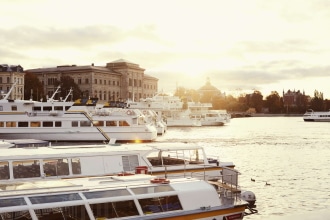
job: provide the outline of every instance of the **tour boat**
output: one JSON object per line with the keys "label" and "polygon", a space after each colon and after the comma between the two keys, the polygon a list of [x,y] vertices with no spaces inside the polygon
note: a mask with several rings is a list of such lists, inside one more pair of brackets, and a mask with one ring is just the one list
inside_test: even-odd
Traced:
{"label": "tour boat", "polygon": [[164,118],[168,126],[216,126],[214,125],[220,126],[230,122],[230,115],[224,110],[209,110],[213,107],[211,103],[187,102],[182,101],[179,97],[175,96],[156,95],[151,98],[142,99],[138,102],[134,101],[127,101],[127,108],[135,108],[144,110],[148,109],[152,109],[158,113],[159,117]]}
{"label": "tour boat", "polygon": [[[29,219],[38,220],[75,220],[138,219],[161,219],[165,220],[188,219],[243,219],[246,214],[252,214],[250,206],[251,200],[241,196],[223,192],[218,188],[206,181],[194,178],[180,178],[168,180],[145,174],[136,174],[128,176],[110,176],[66,179],[54,180],[43,180],[27,182],[2,183],[0,193],[0,219],[5,220],[10,220],[14,219],[21,220]],[[253,193],[248,191],[246,197],[255,197]]]}
{"label": "tour boat", "polygon": [[[159,135],[163,135],[166,133],[167,129],[167,125],[162,118],[158,117],[157,113],[153,110],[144,110],[140,112],[142,112],[144,116],[146,121],[153,124],[156,127],[158,136]],[[111,101],[113,102],[108,102],[103,105],[100,105],[95,108],[101,109],[100,110],[100,111],[104,109],[107,111],[113,111],[118,108],[127,108],[126,103],[122,102],[121,102]]]}
{"label": "tour boat", "polygon": [[58,91],[57,89],[53,96],[45,102],[26,100],[16,100],[0,99],[0,139],[35,139],[51,141],[109,141],[112,137],[118,141],[133,142],[154,141],[157,136],[157,130],[152,124],[146,121],[144,116],[137,110],[133,109],[119,110],[113,113],[105,112],[92,112],[87,108],[87,104],[81,105],[74,102],[69,102],[65,99],[60,101],[52,99]]}
{"label": "tour boat", "polygon": [[303,116],[303,120],[307,122],[330,122],[330,111],[313,111],[312,109],[308,109],[304,115]]}
{"label": "tour boat", "polygon": [[203,146],[198,144],[182,143],[156,143],[124,144],[108,144],[86,145],[54,146],[31,148],[21,148],[1,149],[0,160],[0,181],[4,182],[23,181],[34,181],[40,179],[50,179],[82,177],[91,176],[129,175],[135,173],[142,173],[155,175],[170,179],[178,177],[195,177],[200,179],[209,180],[219,179],[222,174],[224,168],[228,168],[233,169],[235,165],[231,162],[223,162],[214,156],[207,155]]}

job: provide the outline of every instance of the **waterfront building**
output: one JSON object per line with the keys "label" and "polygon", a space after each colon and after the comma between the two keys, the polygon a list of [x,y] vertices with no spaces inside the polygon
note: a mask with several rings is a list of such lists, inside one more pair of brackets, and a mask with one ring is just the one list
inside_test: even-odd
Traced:
{"label": "waterfront building", "polygon": [[151,97],[158,91],[158,79],[144,73],[145,69],[141,68],[139,65],[123,59],[121,59],[107,63],[106,66],[95,66],[94,64],[82,66],[72,65],[65,65],[48,68],[27,69],[26,72],[36,74],[38,78],[44,86],[45,94],[52,95],[56,88],[55,82],[60,80],[61,76],[70,76],[79,87],[82,92],[82,97],[86,97],[98,98],[100,103],[103,103],[109,101],[125,101],[128,99],[137,99]]}
{"label": "waterfront building", "polygon": [[23,99],[24,95],[24,72],[23,68],[19,65],[0,64],[0,99],[8,93],[14,83],[16,82],[16,86],[13,89],[10,94],[9,99]]}
{"label": "waterfront building", "polygon": [[305,92],[301,93],[300,90],[296,91],[295,90],[293,91],[289,90],[285,93],[283,90],[283,100],[284,106],[290,107],[294,107],[303,106],[305,103]]}

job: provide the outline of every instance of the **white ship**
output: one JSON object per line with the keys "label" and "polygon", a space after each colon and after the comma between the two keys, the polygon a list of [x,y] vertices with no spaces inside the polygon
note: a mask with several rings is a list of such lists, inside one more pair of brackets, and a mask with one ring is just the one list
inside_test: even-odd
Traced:
{"label": "white ship", "polygon": [[135,108],[145,110],[151,109],[157,112],[158,116],[167,122],[167,126],[220,126],[230,122],[230,114],[227,113],[226,110],[209,110],[213,107],[211,103],[183,102],[179,97],[175,96],[160,95],[156,95],[151,98],[142,99],[138,102],[132,101],[127,101],[127,108]]}
{"label": "white ship", "polygon": [[330,122],[330,111],[313,111],[312,109],[308,109],[304,115],[303,116],[303,120],[307,122]]}
{"label": "white ship", "polygon": [[72,102],[67,102],[66,99],[59,101],[52,98],[48,99],[47,102],[43,102],[28,100],[9,100],[5,98],[0,100],[0,139],[35,139],[51,141],[108,141],[112,138],[121,141],[133,142],[154,141],[157,136],[157,130],[151,123],[147,122],[139,110],[129,109],[118,111],[112,113],[106,112],[92,112],[86,106],[76,105]]}
{"label": "white ship", "polygon": [[0,158],[0,217],[5,220],[14,219],[67,219],[74,220],[97,219],[183,219],[243,219],[245,215],[257,213],[255,204],[256,198],[253,192],[247,191],[242,191],[238,183],[238,171],[232,168],[232,163],[220,163],[216,160],[211,162],[201,146],[182,143],[148,143],[150,144],[98,145],[88,145],[45,147],[26,149],[22,148],[8,149],[3,149]]}

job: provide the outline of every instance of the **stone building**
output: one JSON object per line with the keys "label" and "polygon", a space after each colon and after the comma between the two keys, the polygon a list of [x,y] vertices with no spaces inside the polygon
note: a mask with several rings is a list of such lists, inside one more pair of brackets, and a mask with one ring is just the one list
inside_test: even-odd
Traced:
{"label": "stone building", "polygon": [[300,90],[296,91],[295,90],[293,91],[289,90],[286,92],[283,91],[283,100],[284,106],[289,107],[296,107],[303,106],[305,103],[305,92],[301,93]]}
{"label": "stone building", "polygon": [[9,99],[23,99],[24,97],[24,73],[23,69],[20,65],[16,65],[0,64],[0,99],[7,94],[10,90],[13,84],[16,82],[16,84],[10,94]]}
{"label": "stone building", "polygon": [[144,73],[145,69],[141,68],[138,64],[133,63],[123,59],[120,59],[115,61],[107,63],[106,66],[94,66],[94,64],[83,66],[69,65],[46,68],[30,69],[26,71],[35,74],[43,84],[45,89],[45,94],[51,95],[56,90],[54,83],[60,80],[61,76],[70,76],[79,87],[82,92],[82,97],[98,98],[99,102],[116,101],[125,101],[129,99],[137,99],[151,97],[158,91],[158,79]]}

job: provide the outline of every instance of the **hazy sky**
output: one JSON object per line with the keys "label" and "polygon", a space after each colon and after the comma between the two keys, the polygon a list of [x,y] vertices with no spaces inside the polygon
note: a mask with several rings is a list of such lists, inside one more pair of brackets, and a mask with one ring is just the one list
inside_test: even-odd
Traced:
{"label": "hazy sky", "polygon": [[145,73],[159,78],[159,89],[172,94],[178,85],[191,89],[199,89],[209,77],[212,84],[223,92],[234,95],[255,90],[260,90],[265,97],[275,90],[281,94],[283,90],[300,90],[313,97],[315,89],[324,93],[324,98],[330,98],[330,9],[330,1],[325,0],[166,0],[90,0],[2,0],[0,18],[0,64],[21,65],[25,69],[48,67],[67,64],[104,66],[109,62],[119,59],[125,59],[137,64],[146,69]]}

